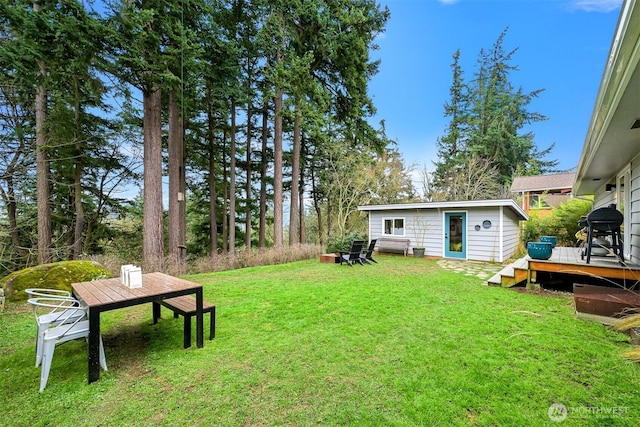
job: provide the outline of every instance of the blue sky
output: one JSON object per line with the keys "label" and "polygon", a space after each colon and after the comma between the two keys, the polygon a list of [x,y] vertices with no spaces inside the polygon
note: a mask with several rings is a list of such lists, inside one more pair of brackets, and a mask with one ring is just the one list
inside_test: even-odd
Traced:
{"label": "blue sky", "polygon": [[559,169],[566,170],[577,166],[623,0],[379,0],[380,4],[388,6],[391,16],[384,33],[376,40],[380,48],[371,57],[382,60],[379,72],[372,80],[369,92],[377,109],[374,125],[384,118],[388,137],[397,142],[406,164],[433,170],[432,161],[436,160],[436,139],[443,134],[449,120],[443,116],[443,105],[449,98],[452,56],[460,48],[465,79],[472,79],[480,49],[490,49],[502,31],[509,27],[503,46],[506,52],[518,48],[511,63],[520,69],[511,74],[511,83],[527,92],[544,88],[541,95],[530,104],[529,110],[548,116],[548,120],[534,124],[526,129],[533,132],[539,150],[556,143],[550,158],[559,159]]}

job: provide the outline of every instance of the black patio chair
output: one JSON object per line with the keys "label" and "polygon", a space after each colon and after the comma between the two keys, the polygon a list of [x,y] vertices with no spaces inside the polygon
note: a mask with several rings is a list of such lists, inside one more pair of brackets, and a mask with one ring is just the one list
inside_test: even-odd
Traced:
{"label": "black patio chair", "polygon": [[364,263],[370,264],[370,261],[377,263],[377,262],[372,256],[373,251],[377,241],[377,239],[374,239],[370,241],[369,246],[367,249],[362,250],[361,254],[360,255],[360,260]]}
{"label": "black patio chair", "polygon": [[352,266],[356,262],[363,265],[362,261],[360,258],[364,244],[364,240],[354,240],[351,247],[350,251],[340,251],[340,264],[346,263],[347,265]]}

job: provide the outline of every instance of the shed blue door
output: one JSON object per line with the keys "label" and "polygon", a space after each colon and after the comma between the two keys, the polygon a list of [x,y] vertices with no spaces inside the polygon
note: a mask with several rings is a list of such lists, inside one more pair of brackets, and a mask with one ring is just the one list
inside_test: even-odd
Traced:
{"label": "shed blue door", "polygon": [[444,241],[445,249],[444,253],[446,257],[466,259],[466,232],[466,213],[462,212],[445,213],[445,237]]}

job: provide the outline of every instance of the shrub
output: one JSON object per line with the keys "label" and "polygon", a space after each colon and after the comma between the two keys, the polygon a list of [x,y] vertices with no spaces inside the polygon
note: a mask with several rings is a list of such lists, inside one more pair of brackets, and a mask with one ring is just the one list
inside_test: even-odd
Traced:
{"label": "shrub", "polygon": [[283,264],[303,260],[317,258],[321,253],[321,249],[320,245],[305,244],[303,245],[287,246],[280,248],[272,248],[260,249],[254,248],[247,250],[243,248],[239,249],[233,254],[228,253],[224,254],[219,254],[214,257],[201,257],[196,259],[189,263],[188,270],[188,274],[193,274],[219,271],[223,271],[256,266]]}
{"label": "shrub", "polygon": [[592,202],[588,200],[574,198],[554,209],[552,215],[541,217],[532,215],[526,223],[523,229],[522,240],[525,245],[529,242],[538,241],[540,237],[545,235],[556,236],[558,240],[558,246],[574,246],[576,241],[575,233],[580,229],[578,222],[582,216],[587,215],[592,207]]}
{"label": "shrub", "polygon": [[[228,253],[220,253],[213,257],[209,256],[189,257],[185,265],[172,265],[170,259],[166,258],[164,272],[171,275],[180,276],[186,274],[192,274],[231,270],[241,268],[268,265],[283,264],[303,260],[316,258],[322,253],[321,246],[313,244],[302,244],[304,245],[284,246],[280,248],[252,248],[248,250],[244,247],[237,248],[234,254]],[[120,274],[120,266],[131,261],[109,255],[92,256],[92,258],[106,267],[115,276]]]}
{"label": "shrub", "polygon": [[571,199],[568,202],[563,204],[554,210],[554,217],[556,218],[558,243],[562,246],[574,246],[576,242],[575,234],[582,228],[578,224],[582,216],[586,216],[592,209],[592,200],[576,199]]}
{"label": "shrub", "polygon": [[522,240],[525,246],[529,242],[538,241],[541,235],[546,235],[550,233],[549,229],[551,228],[548,224],[552,218],[552,216],[542,217],[535,215],[531,215],[528,221],[526,221],[524,227],[523,226]]}
{"label": "shrub", "polygon": [[348,251],[351,247],[354,240],[363,240],[366,242],[368,241],[367,235],[363,233],[359,232],[352,232],[354,233],[349,233],[343,236],[330,236],[327,243],[326,253],[337,253],[341,251]]}

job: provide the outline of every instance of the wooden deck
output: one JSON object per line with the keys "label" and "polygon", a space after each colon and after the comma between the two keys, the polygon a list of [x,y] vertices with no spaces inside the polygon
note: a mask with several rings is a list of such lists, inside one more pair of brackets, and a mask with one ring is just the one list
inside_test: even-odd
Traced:
{"label": "wooden deck", "polygon": [[548,272],[588,276],[596,278],[632,280],[640,281],[640,266],[631,263],[627,261],[622,265],[615,256],[591,256],[591,261],[588,265],[585,260],[581,259],[581,248],[557,247],[553,249],[552,257],[548,260],[540,260],[528,259],[528,268],[531,276],[538,272]]}
{"label": "wooden deck", "polygon": [[504,269],[500,274],[489,280],[489,283],[509,287],[526,281],[530,285],[536,282],[538,272],[565,274],[569,275],[608,279],[625,280],[640,282],[640,266],[627,261],[623,265],[619,263],[617,258],[613,256],[592,256],[590,264],[586,264],[586,259],[581,259],[581,248],[565,247],[555,247],[549,260],[543,260],[531,259],[528,255],[520,259]]}

